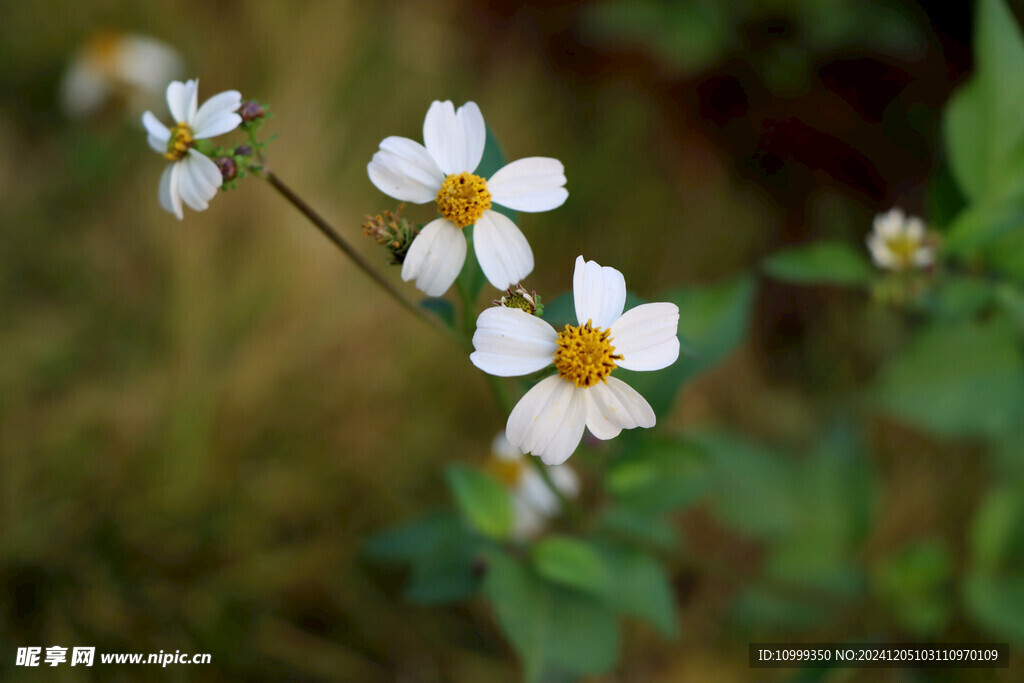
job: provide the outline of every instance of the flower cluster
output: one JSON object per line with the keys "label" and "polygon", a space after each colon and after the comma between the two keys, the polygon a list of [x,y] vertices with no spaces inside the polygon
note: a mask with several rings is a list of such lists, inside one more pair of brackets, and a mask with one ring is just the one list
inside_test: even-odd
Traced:
{"label": "flower cluster", "polygon": [[867,238],[867,244],[875,263],[878,267],[895,271],[904,271],[914,268],[925,268],[931,266],[935,259],[935,248],[928,243],[924,222],[918,217],[905,215],[901,209],[895,208],[886,213],[878,215],[874,220],[873,231]]}
{"label": "flower cluster", "polygon": [[142,121],[148,133],[148,142],[151,148],[172,162],[164,171],[160,181],[158,194],[161,207],[183,219],[183,203],[197,211],[203,211],[224,182],[221,169],[210,157],[196,149],[197,142],[232,131],[242,123],[242,117],[236,113],[242,103],[239,91],[232,90],[219,93],[198,106],[198,80],[190,80],[184,83],[176,80],[167,87],[167,102],[174,124],[171,128],[165,127],[150,110],[144,113]]}

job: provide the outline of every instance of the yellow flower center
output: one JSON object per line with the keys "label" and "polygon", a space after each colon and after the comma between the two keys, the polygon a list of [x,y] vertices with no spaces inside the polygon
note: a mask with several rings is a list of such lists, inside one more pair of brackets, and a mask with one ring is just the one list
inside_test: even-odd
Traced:
{"label": "yellow flower center", "polygon": [[605,379],[617,366],[615,360],[622,360],[623,356],[615,353],[615,347],[611,345],[610,331],[592,327],[592,321],[588,320],[587,324],[580,326],[566,325],[563,331],[558,334],[557,343],[558,347],[553,358],[555,367],[563,378],[582,388],[590,387]]}
{"label": "yellow flower center", "polygon": [[487,470],[505,486],[510,489],[516,488],[519,484],[524,473],[524,466],[522,458],[512,459],[506,459],[495,457],[490,457],[487,462],[486,466]]}
{"label": "yellow flower center", "polygon": [[192,130],[185,122],[179,122],[170,129],[170,137],[167,144],[167,150],[164,156],[169,160],[174,161],[182,159],[186,154],[188,149],[195,144]]}
{"label": "yellow flower center", "polygon": [[447,176],[436,196],[436,201],[439,212],[461,229],[473,224],[491,207],[491,195],[487,188],[485,179],[467,172]]}
{"label": "yellow flower center", "polygon": [[885,240],[886,247],[894,257],[897,266],[901,268],[906,268],[913,264],[914,256],[920,247],[920,241],[907,235],[901,235]]}

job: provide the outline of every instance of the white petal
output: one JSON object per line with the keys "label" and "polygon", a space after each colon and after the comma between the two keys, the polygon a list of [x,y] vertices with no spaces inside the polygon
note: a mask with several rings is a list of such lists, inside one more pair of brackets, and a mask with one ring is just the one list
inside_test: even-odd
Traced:
{"label": "white petal", "polygon": [[157,151],[166,151],[166,144],[170,138],[170,130],[161,122],[157,118],[151,111],[146,111],[142,117],[142,122],[150,137],[155,138],[163,143],[162,147]]}
{"label": "white petal", "polygon": [[441,171],[447,175],[466,171],[471,172],[475,171],[482,157],[486,139],[486,129],[482,115],[477,105],[473,102],[468,102],[456,111],[451,101],[434,101],[429,109],[424,121],[424,142],[425,146]]}
{"label": "white petal", "polygon": [[[544,516],[549,517],[556,515],[559,510],[559,500],[551,490],[536,469],[531,466],[524,471],[519,485],[514,495],[525,504]],[[548,468],[549,474],[555,468]]]}
{"label": "white petal", "polygon": [[194,139],[206,139],[227,133],[234,130],[240,126],[242,122],[242,118],[239,114],[231,112],[224,112],[212,118],[208,119],[204,122],[203,127],[196,127],[194,134]]}
{"label": "white petal", "polygon": [[527,541],[537,536],[543,529],[547,521],[547,517],[518,497],[513,496],[513,526],[512,533],[513,537],[521,541]]}
{"label": "white petal", "polygon": [[894,260],[890,251],[884,239],[880,234],[872,233],[866,240],[874,262],[878,266],[884,268],[890,268],[894,265]]}
{"label": "white petal", "polygon": [[509,218],[495,211],[487,210],[475,223],[473,236],[475,252],[481,268],[491,285],[500,290],[506,289],[511,285],[519,282],[532,272],[534,265],[534,258],[529,244],[522,232]]}
{"label": "white petal", "polygon": [[216,191],[223,183],[223,177],[218,167],[211,159],[194,149],[189,149],[189,156],[199,173],[201,173],[207,185],[213,188],[207,192],[211,198],[216,192]]}
{"label": "white petal", "polygon": [[579,481],[575,471],[570,465],[561,465],[549,467],[549,473],[556,487],[566,496],[570,498],[574,498],[578,495],[579,489]]}
{"label": "white petal", "polygon": [[905,233],[907,237],[919,242],[923,239],[925,231],[925,226],[923,220],[917,216],[908,218],[905,224]]}
{"label": "white petal", "polygon": [[165,210],[175,215],[179,220],[183,219],[183,213],[182,202],[178,186],[179,163],[172,163],[166,167],[160,179],[158,195],[161,207]]}
{"label": "white petal", "polygon": [[65,113],[73,117],[85,116],[97,110],[106,100],[110,92],[107,84],[102,75],[92,66],[88,60],[79,55],[61,80],[60,87],[60,98],[61,106]]}
{"label": "white petal", "polygon": [[506,434],[510,442],[525,453],[532,453],[541,457],[546,464],[557,465],[565,461],[577,447],[582,436],[586,418],[586,404],[582,393],[573,384],[556,375],[542,380],[523,396],[510,414],[506,428]]}
{"label": "white petal", "polygon": [[384,139],[367,168],[370,180],[377,188],[386,194],[399,200],[417,203],[424,203],[434,200],[442,184],[445,177],[424,146],[408,138],[393,136]]}
{"label": "white petal", "polygon": [[492,442],[491,452],[497,459],[505,461],[515,461],[523,459],[523,454],[509,442],[503,430],[495,436]]}
{"label": "white petal", "polygon": [[162,154],[167,151],[167,141],[162,141],[158,138],[152,135],[147,135],[147,142],[152,149],[157,152]]}
{"label": "white petal", "polygon": [[591,320],[593,326],[608,329],[623,312],[626,295],[626,289],[623,275],[614,268],[601,266],[594,261],[585,262],[582,256],[578,256],[576,261],[573,282],[574,303],[578,322],[582,325]]}
{"label": "white petal", "polygon": [[192,121],[192,114],[195,110],[197,91],[197,81],[190,80],[185,82],[175,81],[169,84],[167,90],[167,100],[168,106],[175,123]]}
{"label": "white petal", "polygon": [[894,237],[898,235],[902,232],[905,217],[903,211],[897,207],[884,214],[877,215],[874,220],[874,229],[876,233],[884,237]]}
{"label": "white petal", "polygon": [[496,376],[519,376],[538,371],[551,364],[556,348],[557,332],[546,322],[522,310],[494,306],[483,311],[477,319],[477,328],[472,340],[475,351],[470,355],[471,362],[483,371]]}
{"label": "white petal", "polygon": [[[191,125],[195,133],[195,138],[206,137],[222,133],[214,133],[203,135],[199,132],[205,130],[211,122],[225,114],[230,114],[237,111],[241,104],[241,94],[235,90],[229,90],[217,94],[206,100],[196,113]],[[240,125],[242,117],[237,117]]]}
{"label": "white petal", "polygon": [[679,318],[679,311],[677,305],[670,303],[651,303],[638,306],[626,312],[611,325],[611,333],[612,343],[617,353],[622,355],[623,359],[617,362],[617,366],[630,370],[648,371],[661,369],[673,364],[678,357],[680,346],[677,335]]}
{"label": "white petal", "polygon": [[416,286],[428,296],[440,296],[453,284],[464,264],[467,248],[466,238],[461,230],[445,218],[437,219],[426,225],[414,240],[407,253],[401,273],[403,281],[416,280]]}
{"label": "white petal", "polygon": [[222,175],[214,162],[194,149],[189,151],[189,155],[179,162],[179,188],[182,200],[194,210],[201,211],[208,208],[208,201],[216,195],[217,189],[222,185]]}
{"label": "white petal", "polygon": [[512,162],[495,173],[486,183],[495,203],[518,211],[531,212],[547,211],[561,206],[568,197],[568,192],[564,187],[566,180],[562,163],[556,159],[541,157],[529,157]]}
{"label": "white petal", "polygon": [[933,247],[927,246],[922,246],[915,251],[913,259],[915,265],[919,267],[928,267],[934,263],[935,251]]}
{"label": "white petal", "polygon": [[623,429],[631,429],[639,426],[647,428],[655,425],[655,414],[645,399],[627,384],[610,375],[605,381],[583,390],[587,402],[586,419],[587,427],[594,436],[603,440],[614,438]]}

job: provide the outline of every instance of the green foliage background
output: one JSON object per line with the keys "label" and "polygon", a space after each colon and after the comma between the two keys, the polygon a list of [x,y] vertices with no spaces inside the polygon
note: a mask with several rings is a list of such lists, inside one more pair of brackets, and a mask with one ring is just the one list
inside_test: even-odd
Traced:
{"label": "green foliage background", "polygon": [[[16,646],[93,645],[106,652],[211,652],[202,680],[557,680],[579,674],[610,680],[797,680],[792,671],[748,669],[746,643],[759,640],[1010,641],[1015,650],[1010,670],[970,671],[971,680],[1014,680],[1024,645],[1024,450],[1022,119],[1024,49],[1014,12],[996,0],[978,3],[972,78],[967,39],[910,2],[587,2],[529,6],[461,2],[139,3],[93,0],[76,4],[0,2],[0,203],[0,645],[0,678],[34,677],[13,667]],[[527,286],[542,293],[555,320],[577,254],[620,269],[638,298],[678,303],[687,351],[670,370],[629,377],[659,413],[658,430],[579,450],[570,462],[582,473],[585,505],[596,512],[587,535],[565,523],[519,558],[496,549],[509,512],[481,497],[476,471],[506,419],[465,354],[393,305],[260,181],[248,179],[181,223],[159,210],[155,190],[163,162],[148,149],[134,116],[114,105],[93,120],[68,121],[56,107],[56,86],[72,52],[95,31],[114,28],[151,34],[179,47],[204,97],[231,87],[273,106],[271,166],[383,268],[388,259],[358,228],[365,214],[395,207],[366,179],[365,166],[385,135],[418,137],[431,100],[477,101],[508,158],[555,156],[565,163],[571,199],[557,211],[518,217],[538,261]],[[941,229],[948,272],[913,305],[879,305],[891,285],[871,269],[862,243],[874,215],[898,203]],[[879,680],[878,671],[824,670],[798,680]],[[132,670],[107,668],[88,672],[105,680],[132,680]],[[432,207],[407,207],[410,218],[428,220]],[[926,680],[961,680],[954,671]]]}

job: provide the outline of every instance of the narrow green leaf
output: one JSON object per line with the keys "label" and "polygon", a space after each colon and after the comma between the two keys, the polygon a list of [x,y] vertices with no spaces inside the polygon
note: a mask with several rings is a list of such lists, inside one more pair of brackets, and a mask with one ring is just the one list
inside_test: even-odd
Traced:
{"label": "narrow green leaf", "polygon": [[874,273],[865,256],[866,249],[855,249],[846,243],[834,242],[821,242],[777,252],[765,259],[762,267],[767,275],[783,281],[799,284],[814,284],[852,286],[865,284],[871,280]]}
{"label": "narrow green leaf", "polygon": [[506,491],[499,482],[489,475],[479,470],[459,465],[452,465],[446,469],[445,474],[447,483],[461,514],[465,521],[482,534],[495,538],[503,538],[507,536],[512,524],[512,511],[510,499]]}
{"label": "narrow green leaf", "polygon": [[610,578],[607,567],[600,553],[588,542],[567,536],[549,535],[538,542],[532,547],[531,557],[533,565],[539,575],[552,582],[599,596],[606,596],[610,588]]}

